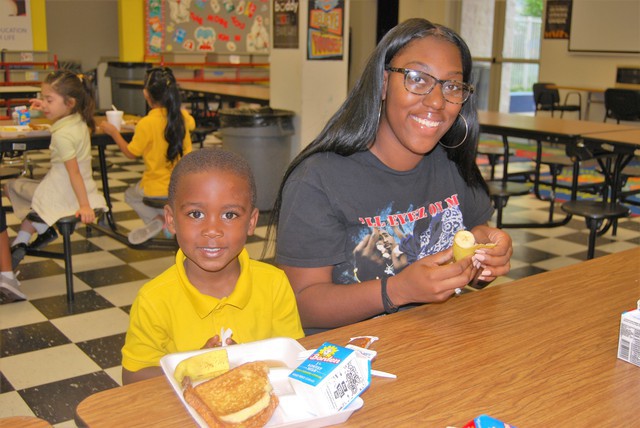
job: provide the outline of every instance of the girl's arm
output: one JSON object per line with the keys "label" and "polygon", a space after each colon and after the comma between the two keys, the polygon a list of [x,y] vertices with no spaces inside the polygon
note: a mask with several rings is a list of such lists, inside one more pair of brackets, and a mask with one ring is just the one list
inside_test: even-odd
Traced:
{"label": "girl's arm", "polygon": [[76,217],[80,217],[81,221],[86,224],[93,222],[95,219],[95,214],[89,203],[89,201],[85,185],[80,172],[78,163],[76,158],[73,158],[64,162],[73,189],[79,204],[79,208],[75,215]]}
{"label": "girl's arm", "polygon": [[111,137],[118,146],[122,152],[127,158],[136,160],[137,156],[131,153],[128,149],[128,144],[121,135],[119,131],[112,124],[105,120],[99,126],[102,131]]}
{"label": "girl's arm", "polygon": [[[334,328],[361,321],[384,312],[381,290],[381,281],[377,279],[351,284],[334,284],[332,278],[333,266],[308,268],[279,265],[285,272],[295,293],[302,326],[308,328]],[[472,280],[476,272],[470,257],[450,264],[453,252],[449,249],[438,253],[427,256],[409,265],[396,275],[387,279],[387,293],[392,303],[399,306],[411,303],[442,302],[453,296],[455,288],[462,288]]]}

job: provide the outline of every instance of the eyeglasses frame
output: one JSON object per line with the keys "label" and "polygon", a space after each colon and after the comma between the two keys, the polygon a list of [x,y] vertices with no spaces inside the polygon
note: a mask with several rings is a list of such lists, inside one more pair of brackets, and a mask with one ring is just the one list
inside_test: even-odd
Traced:
{"label": "eyeglasses frame", "polygon": [[[401,68],[386,66],[385,70],[392,72],[400,73],[404,75],[403,83],[405,90],[413,94],[418,95],[426,95],[431,93],[438,83],[444,88],[444,83],[453,82],[461,84],[467,87],[468,91],[467,97],[461,102],[454,102],[449,100],[443,95],[444,100],[450,103],[459,105],[464,104],[475,91],[475,89],[473,85],[461,81],[449,79],[443,80],[423,71],[405,68]],[[406,82],[409,72],[415,72],[426,75],[434,79],[435,83],[427,92],[423,93],[417,93],[412,91],[407,88],[407,82]]]}

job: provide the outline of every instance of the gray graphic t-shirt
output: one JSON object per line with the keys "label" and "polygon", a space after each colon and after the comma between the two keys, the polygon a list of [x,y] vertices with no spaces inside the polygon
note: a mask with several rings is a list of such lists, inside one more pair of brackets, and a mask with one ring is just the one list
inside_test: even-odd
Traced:
{"label": "gray graphic t-shirt", "polygon": [[368,151],[345,157],[332,153],[319,153],[305,160],[292,174],[285,187],[277,237],[277,263],[299,267],[318,267],[334,265],[333,278],[335,283],[349,284],[396,274],[409,264],[423,257],[450,248],[455,232],[461,229],[470,229],[489,220],[493,212],[489,197],[483,190],[469,188],[459,174],[456,165],[448,159],[445,152],[438,146],[411,171],[396,171],[387,167]]}

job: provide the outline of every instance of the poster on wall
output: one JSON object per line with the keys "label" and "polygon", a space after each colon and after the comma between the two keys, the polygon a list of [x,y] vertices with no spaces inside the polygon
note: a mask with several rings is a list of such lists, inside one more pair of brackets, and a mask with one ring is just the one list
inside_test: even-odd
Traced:
{"label": "poster on wall", "polygon": [[145,56],[149,58],[154,58],[159,56],[164,49],[164,40],[163,36],[164,24],[164,9],[162,0],[149,0],[145,5],[146,26],[145,31]]}
{"label": "poster on wall", "polygon": [[11,51],[24,50],[28,51],[33,50],[33,40],[30,9],[30,0],[2,0],[0,3],[0,46],[4,49]]}
{"label": "poster on wall", "polygon": [[309,0],[308,40],[307,59],[312,60],[342,60],[343,56],[344,34],[343,30],[344,10],[344,0]]}
{"label": "poster on wall", "polygon": [[548,0],[546,11],[544,37],[546,39],[569,39],[571,22],[571,0]]}
{"label": "poster on wall", "polygon": [[274,0],[273,7],[273,28],[274,40],[273,42],[274,48],[295,49],[299,48],[299,31],[298,18],[299,0]]}
{"label": "poster on wall", "polygon": [[150,55],[158,55],[162,52],[191,53],[268,53],[270,46],[270,0],[146,0],[147,36],[146,52]]}

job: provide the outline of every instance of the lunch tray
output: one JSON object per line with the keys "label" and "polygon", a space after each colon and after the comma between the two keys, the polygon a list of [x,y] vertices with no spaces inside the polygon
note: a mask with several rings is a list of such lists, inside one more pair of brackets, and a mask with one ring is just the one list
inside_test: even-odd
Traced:
{"label": "lunch tray", "polygon": [[[363,406],[363,399],[358,397],[346,408],[338,412],[326,416],[318,417],[306,410],[306,404],[302,398],[297,395],[289,383],[288,375],[306,358],[306,350],[296,340],[288,338],[273,338],[259,341],[236,345],[226,346],[231,368],[253,361],[266,361],[270,366],[269,379],[279,399],[280,403],[266,427],[308,428],[329,426],[345,422],[351,415],[355,411]],[[163,357],[160,362],[165,375],[183,404],[200,427],[206,428],[207,424],[193,408],[184,400],[183,390],[174,377],[175,369],[179,362],[185,359],[212,350],[206,349],[195,351],[170,354]]]}

